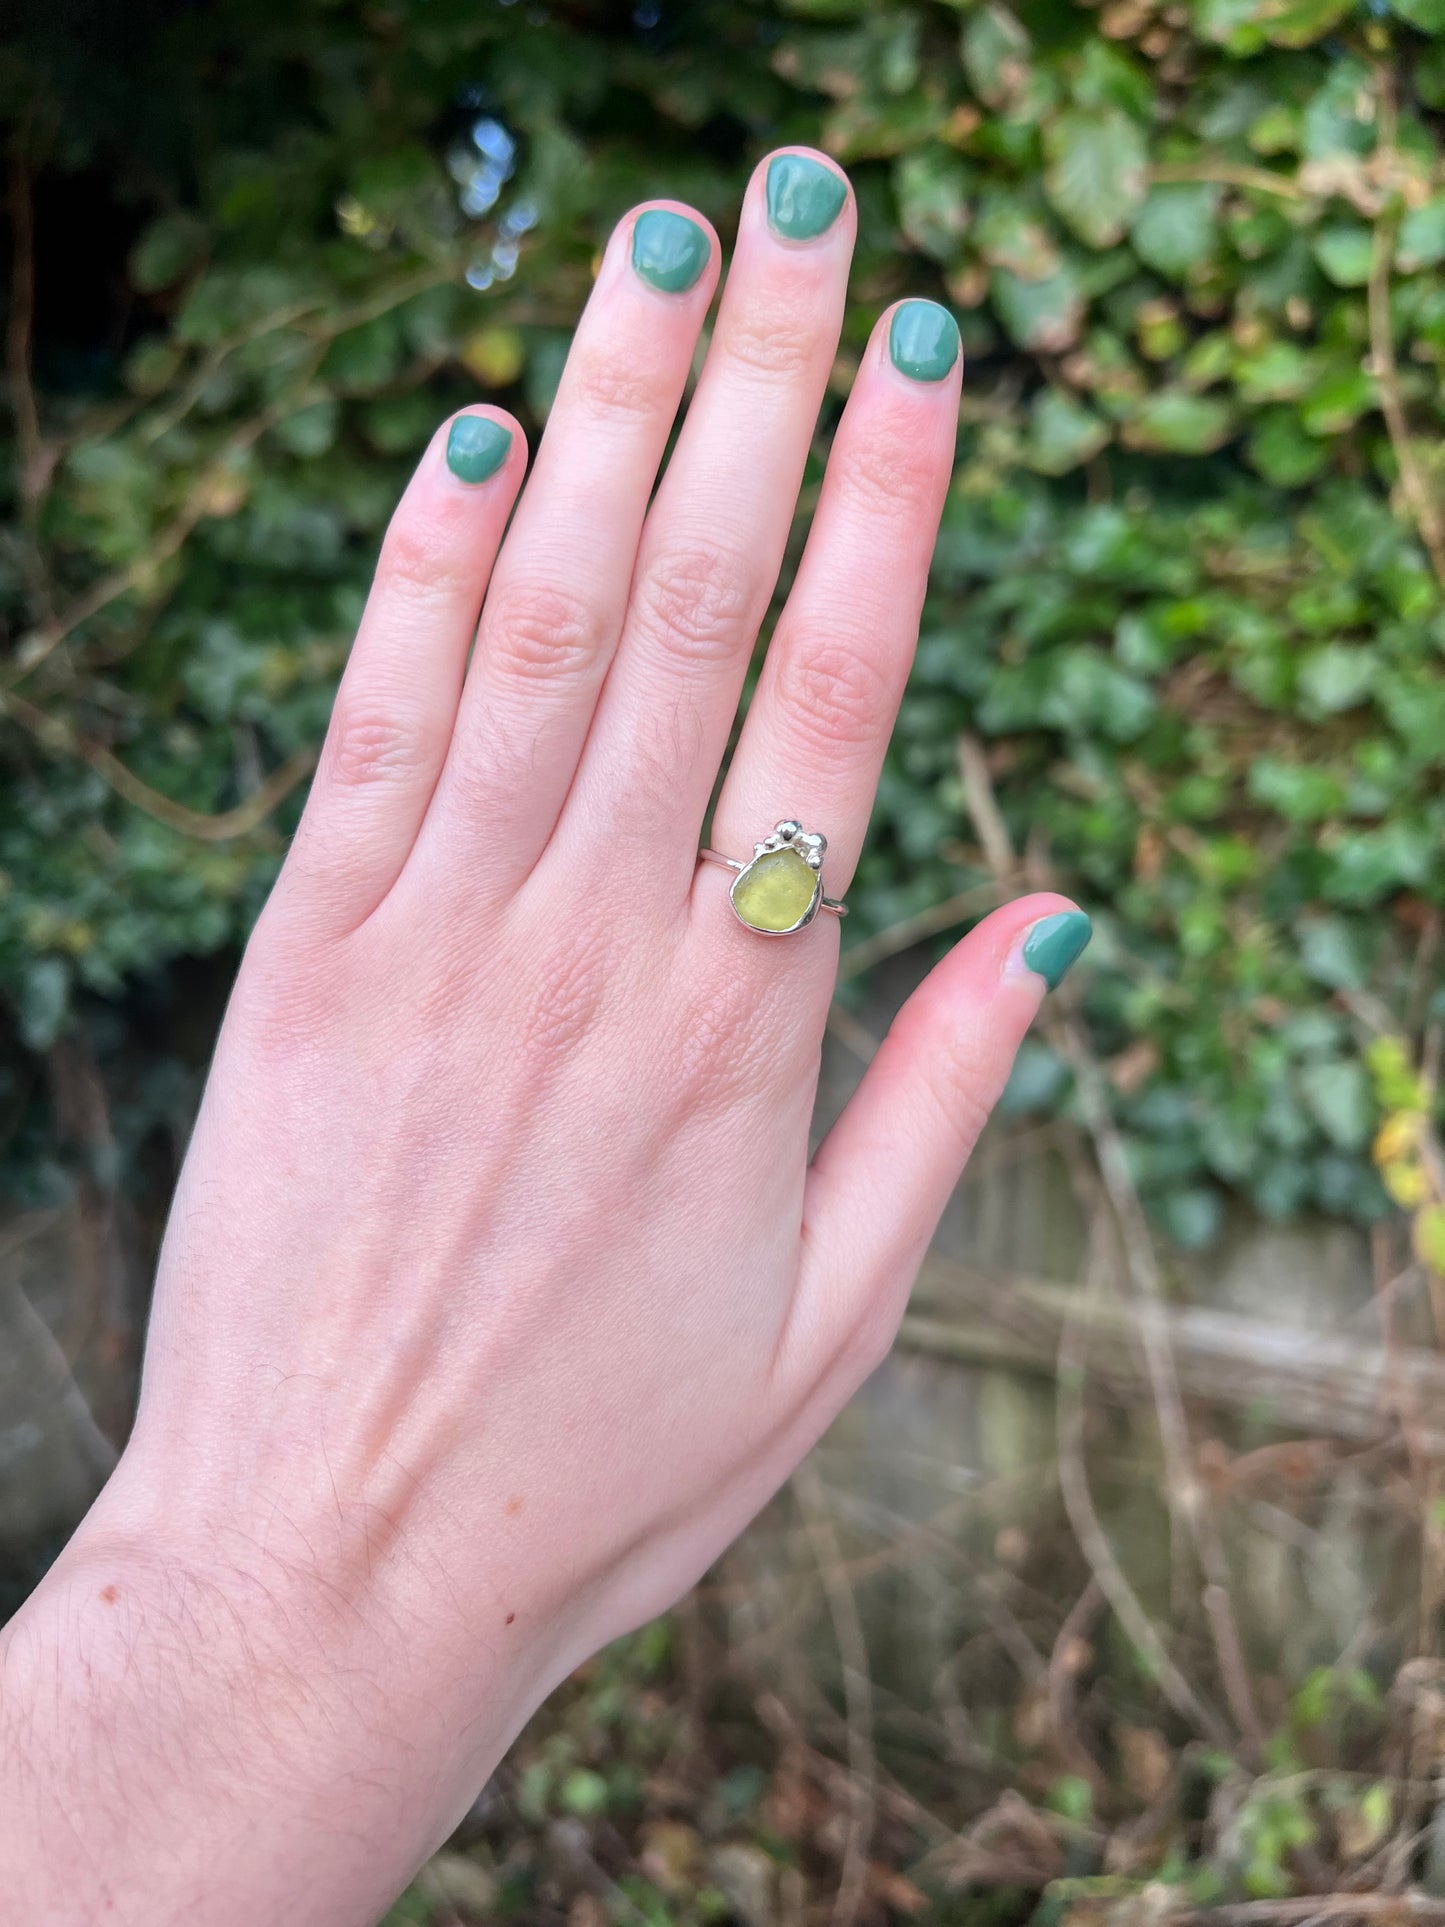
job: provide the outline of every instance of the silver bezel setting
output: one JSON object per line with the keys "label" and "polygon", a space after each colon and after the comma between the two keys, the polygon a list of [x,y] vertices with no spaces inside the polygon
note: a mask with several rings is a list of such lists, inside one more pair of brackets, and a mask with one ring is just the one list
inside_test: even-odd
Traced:
{"label": "silver bezel setting", "polygon": [[[820,833],[806,833],[798,820],[790,818],[779,822],[770,836],[755,844],[753,857],[745,863],[714,848],[702,847],[698,853],[698,861],[719,865],[736,873],[730,889],[730,903],[739,922],[754,934],[766,936],[790,935],[807,926],[823,911],[840,919],[848,914],[846,905],[840,900],[822,895],[821,867],[828,840]],[[813,897],[806,912],[795,924],[784,930],[769,930],[751,922],[739,912],[733,892],[758,858],[788,847],[802,855],[817,880]]]}
{"label": "silver bezel setting", "polygon": [[[820,833],[809,833],[796,819],[783,819],[768,837],[754,844],[754,856],[747,863],[736,865],[738,873],[730,887],[729,900],[739,921],[754,934],[772,937],[794,934],[813,922],[823,904],[821,867],[828,840]],[[783,850],[790,850],[801,856],[813,872],[815,881],[812,897],[803,915],[792,925],[780,930],[765,929],[749,921],[737,908],[736,892],[755,864],[762,857]]]}

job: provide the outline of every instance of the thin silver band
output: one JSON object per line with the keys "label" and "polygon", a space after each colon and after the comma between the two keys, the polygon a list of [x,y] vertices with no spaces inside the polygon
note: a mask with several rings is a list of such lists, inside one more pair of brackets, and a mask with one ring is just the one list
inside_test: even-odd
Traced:
{"label": "thin silver band", "polygon": [[[737,872],[741,872],[748,867],[747,863],[733,859],[711,848],[703,848],[698,851],[699,860],[708,861]],[[841,917],[849,913],[846,904],[841,901],[822,897],[817,908]]]}

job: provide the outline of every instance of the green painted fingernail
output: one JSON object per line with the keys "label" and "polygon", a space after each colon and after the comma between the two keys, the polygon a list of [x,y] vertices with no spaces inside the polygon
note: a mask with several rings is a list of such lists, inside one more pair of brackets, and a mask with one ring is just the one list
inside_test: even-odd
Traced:
{"label": "green painted fingernail", "polygon": [[1031,928],[1023,944],[1022,959],[1027,967],[1044,978],[1050,990],[1055,989],[1090,941],[1092,930],[1091,920],[1083,912],[1072,910],[1045,917]]}
{"label": "green painted fingernail", "polygon": [[478,416],[462,416],[454,421],[448,435],[446,458],[449,469],[463,482],[474,484],[487,480],[503,466],[512,445],[513,435],[509,429],[489,418]]}
{"label": "green painted fingernail", "polygon": [[780,154],[770,161],[766,179],[766,200],[769,223],[780,236],[792,240],[809,240],[822,234],[833,224],[843,207],[847,193],[846,183],[834,170],[811,158],[795,154]]}
{"label": "green painted fingernail", "polygon": [[938,304],[924,300],[913,300],[905,303],[895,311],[889,330],[889,352],[894,365],[912,380],[935,383],[945,378],[954,366],[960,350],[960,333],[954,317]]}
{"label": "green painted fingernail", "polygon": [[663,292],[674,293],[687,292],[698,280],[710,259],[711,247],[709,236],[695,221],[669,210],[653,209],[640,214],[634,225],[632,241],[632,263],[639,276]]}

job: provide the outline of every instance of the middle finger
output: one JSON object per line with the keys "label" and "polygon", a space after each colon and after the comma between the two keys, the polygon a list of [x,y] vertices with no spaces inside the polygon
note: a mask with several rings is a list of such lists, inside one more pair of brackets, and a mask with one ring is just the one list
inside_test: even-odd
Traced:
{"label": "middle finger", "polygon": [[689,885],[699,832],[732,724],[751,652],[780,570],[805,463],[839,339],[856,218],[846,179],[832,163],[806,150],[776,153],[756,170],[745,197],[734,259],[704,369],[676,448],[645,526],[621,640],[602,693],[569,808],[558,835],[571,862],[576,838],[588,842],[621,826],[652,832],[663,815],[675,832],[656,846],[676,861],[679,894]]}

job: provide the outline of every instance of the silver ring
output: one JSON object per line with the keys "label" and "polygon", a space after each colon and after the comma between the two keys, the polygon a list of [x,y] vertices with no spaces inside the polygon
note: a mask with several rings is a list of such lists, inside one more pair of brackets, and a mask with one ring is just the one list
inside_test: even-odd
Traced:
{"label": "silver ring", "polygon": [[699,860],[715,863],[736,872],[729,896],[736,916],[747,928],[765,935],[789,935],[808,926],[821,909],[842,918],[848,912],[843,902],[822,895],[821,867],[828,840],[821,834],[805,832],[798,820],[786,819],[778,823],[772,835],[754,845],[754,856],[744,863],[710,848],[700,849]]}

